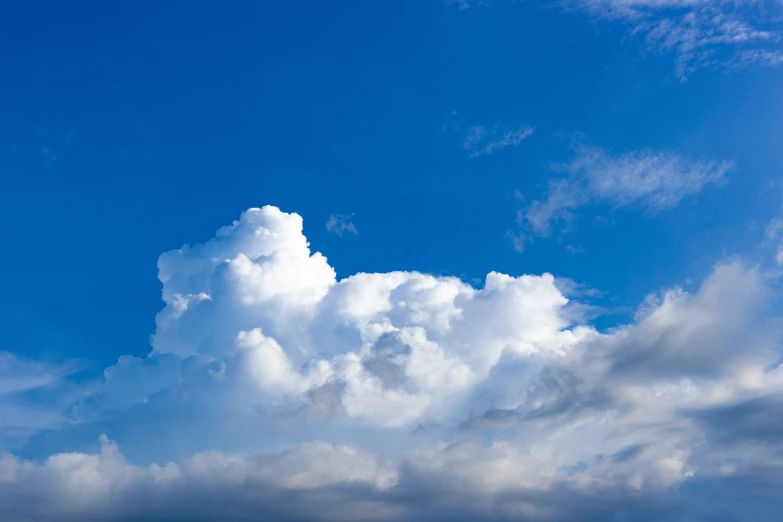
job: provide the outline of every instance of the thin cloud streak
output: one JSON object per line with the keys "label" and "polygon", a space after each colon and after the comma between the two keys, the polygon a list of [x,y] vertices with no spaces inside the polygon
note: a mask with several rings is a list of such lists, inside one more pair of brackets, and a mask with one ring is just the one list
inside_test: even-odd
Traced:
{"label": "thin cloud streak", "polygon": [[470,128],[462,144],[463,148],[469,153],[470,157],[476,157],[484,155],[490,155],[497,151],[510,147],[515,147],[534,134],[534,127],[525,125],[513,130],[505,130],[495,127],[489,130],[483,126],[474,126]]}
{"label": "thin cloud streak", "polygon": [[675,54],[675,73],[682,81],[698,68],[720,66],[734,68],[756,65],[775,66],[783,61],[783,52],[781,48],[780,17],[783,13],[783,4],[774,0],[747,1],[731,0],[569,0],[568,5],[575,6],[604,19],[620,21],[629,26],[631,35],[641,37],[646,47],[655,52]]}
{"label": "thin cloud streak", "polygon": [[733,162],[712,160],[690,160],[678,155],[647,150],[635,151],[614,155],[602,148],[578,144],[572,161],[554,168],[567,176],[549,180],[547,189],[543,198],[534,200],[525,208],[519,211],[518,222],[532,234],[545,237],[551,233],[553,225],[558,223],[567,224],[579,208],[593,204],[606,205],[612,208],[634,207],[653,215],[677,205],[685,198],[694,196],[710,186],[720,186],[734,167]]}

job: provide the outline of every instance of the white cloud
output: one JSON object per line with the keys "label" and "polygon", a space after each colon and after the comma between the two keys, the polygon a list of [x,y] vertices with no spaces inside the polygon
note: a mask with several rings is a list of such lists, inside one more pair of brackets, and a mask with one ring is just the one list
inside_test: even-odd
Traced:
{"label": "white cloud", "polygon": [[354,215],[331,214],[326,224],[326,230],[341,237],[345,234],[357,235],[358,231],[355,225],[351,220]]}
{"label": "white cloud", "polygon": [[[505,354],[556,356],[583,334],[566,330],[569,326],[558,314],[565,302],[550,276],[513,278],[499,274],[488,274],[484,289],[478,290],[454,278],[440,278],[418,273],[358,274],[338,282],[322,255],[310,253],[302,231],[301,218],[267,207],[248,211],[232,228],[222,230],[214,241],[164,254],[159,263],[166,307],[159,315],[153,343],[156,352],[186,355],[196,352],[220,358],[232,352],[237,344],[248,353],[245,363],[262,388],[283,387],[294,401],[305,401],[307,392],[333,382],[345,383],[343,405],[348,415],[376,424],[399,426],[414,421],[484,379]],[[520,306],[524,315],[506,323],[507,307]],[[485,348],[478,354],[469,347],[480,340]],[[265,361],[265,367],[254,370],[254,361]],[[308,372],[294,370],[307,362]]]}
{"label": "white cloud", "polygon": [[[718,513],[738,521],[775,520],[781,503],[773,493],[783,472],[781,333],[770,284],[757,269],[739,263],[719,264],[696,292],[669,289],[647,298],[633,322],[602,332],[581,322],[564,292],[579,298],[578,285],[550,276],[488,274],[481,289],[456,279],[412,272],[360,273],[338,281],[324,256],[310,251],[299,216],[266,207],[250,210],[208,242],[168,252],[158,260],[165,307],[159,316],[151,354],[145,358],[124,357],[106,371],[102,389],[76,406],[77,417],[69,425],[34,435],[19,453],[36,459],[0,456],[0,504],[9,519],[58,521],[187,519],[192,520],[362,520],[610,520],[620,514],[631,520],[709,520]],[[669,189],[636,190],[628,200],[663,209],[676,198]],[[753,490],[752,501],[735,502]]]}
{"label": "white cloud", "polygon": [[598,147],[578,145],[573,160],[560,167],[568,176],[550,180],[545,197],[539,200],[534,200],[519,215],[519,221],[535,234],[545,236],[549,234],[554,223],[570,220],[577,209],[590,204],[604,204],[614,208],[635,207],[653,214],[677,205],[682,199],[697,194],[710,185],[717,185],[724,181],[734,164],[728,161],[701,161],[689,160],[677,155],[645,150],[613,155]]}
{"label": "white cloud", "polygon": [[776,0],[573,0],[569,3],[580,6],[592,13],[605,18],[624,21],[632,27],[633,34],[641,36],[648,47],[657,51],[674,53],[676,57],[676,74],[683,78],[697,67],[722,64],[734,67],[752,64],[775,65],[783,61],[783,51],[780,47],[779,21],[775,19],[781,14],[781,3]]}

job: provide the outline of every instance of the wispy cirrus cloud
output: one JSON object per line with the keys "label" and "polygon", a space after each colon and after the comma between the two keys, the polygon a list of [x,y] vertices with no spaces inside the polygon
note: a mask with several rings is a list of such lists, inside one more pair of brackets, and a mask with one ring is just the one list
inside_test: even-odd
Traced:
{"label": "wispy cirrus cloud", "polygon": [[472,158],[492,154],[504,149],[515,147],[532,136],[535,131],[535,126],[527,124],[508,125],[499,123],[491,125],[475,124],[466,124],[458,111],[451,111],[445,117],[442,130],[459,137],[461,148]]}
{"label": "wispy cirrus cloud", "polygon": [[653,214],[675,206],[683,199],[697,194],[709,186],[721,184],[735,165],[729,161],[703,160],[691,160],[675,154],[647,150],[633,151],[615,155],[599,147],[580,144],[575,147],[574,157],[568,163],[555,166],[555,170],[563,172],[566,176],[550,179],[543,198],[534,200],[518,213],[518,222],[535,235],[548,236],[554,224],[568,222],[579,208],[593,204],[601,204],[614,208],[635,207],[648,213]]}
{"label": "wispy cirrus cloud", "polygon": [[706,66],[721,66],[734,68],[757,64],[762,65],[777,65],[783,61],[783,47],[781,41],[783,6],[778,0],[569,0],[566,5],[575,6],[604,19],[620,21],[628,25],[633,36],[641,37],[649,50],[657,52],[672,53],[676,56],[676,74],[682,79],[699,67]]}
{"label": "wispy cirrus cloud", "polygon": [[510,130],[497,126],[488,129],[483,126],[474,126],[470,128],[462,144],[463,148],[468,152],[471,157],[476,157],[484,155],[489,155],[499,150],[509,147],[513,147],[518,145],[531,136],[534,132],[534,127],[528,125],[524,125],[517,128]]}
{"label": "wispy cirrus cloud", "polygon": [[[682,80],[700,67],[721,67],[735,69],[754,65],[775,66],[783,63],[783,4],[778,0],[563,0],[557,3],[566,11],[581,11],[609,22],[618,22],[626,25],[630,38],[640,38],[647,51],[675,55],[675,75]],[[461,10],[477,5],[487,5],[482,1],[460,0],[453,3]]]}
{"label": "wispy cirrus cloud", "polygon": [[[0,352],[0,446],[13,444],[40,429],[58,427],[68,419],[59,400],[71,398],[63,390],[63,384],[66,377],[78,369],[75,364],[55,364],[21,358],[9,352]],[[35,400],[31,400],[31,395],[35,395]]]}

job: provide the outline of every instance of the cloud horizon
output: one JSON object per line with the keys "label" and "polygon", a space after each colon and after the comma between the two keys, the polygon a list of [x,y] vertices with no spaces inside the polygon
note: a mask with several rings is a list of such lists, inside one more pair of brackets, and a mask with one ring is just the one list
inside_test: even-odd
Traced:
{"label": "cloud horizon", "polygon": [[[730,499],[780,485],[783,449],[779,441],[783,377],[774,287],[759,268],[737,261],[721,262],[693,293],[674,287],[648,296],[631,322],[602,331],[569,310],[572,305],[551,274],[511,276],[491,271],[480,288],[457,279],[414,272],[360,273],[339,280],[324,256],[309,249],[301,217],[270,206],[250,209],[209,241],[166,252],[157,262],[165,307],[158,315],[150,353],[146,358],[123,356],[109,369],[97,389],[72,405],[73,419],[37,432],[17,453],[0,456],[0,505],[14,520],[250,520],[260,512],[280,520],[605,520],[665,520],[751,519]],[[29,384],[0,374],[0,393],[8,396],[54,379],[45,369],[31,369]],[[747,506],[755,520],[773,520],[763,501]],[[705,496],[717,494],[723,502],[707,502]]]}

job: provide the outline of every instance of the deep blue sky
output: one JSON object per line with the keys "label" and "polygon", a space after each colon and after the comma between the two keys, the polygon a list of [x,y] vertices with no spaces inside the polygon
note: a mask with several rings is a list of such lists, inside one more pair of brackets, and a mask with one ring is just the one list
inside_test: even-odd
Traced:
{"label": "deep blue sky", "polygon": [[6,521],[297,520],[604,522],[608,520],[778,522],[783,505],[783,286],[783,3],[779,0],[578,0],[110,1],[0,0],[0,412],[0,519]]}
{"label": "deep blue sky", "polygon": [[[122,354],[146,354],[155,314],[161,307],[155,261],[161,252],[206,239],[249,207],[270,204],[302,215],[312,248],[324,252],[341,277],[360,271],[418,270],[460,276],[469,281],[494,270],[512,274],[553,272],[607,292],[607,306],[635,306],[648,291],[702,277],[716,258],[752,250],[762,237],[763,226],[780,208],[778,180],[783,161],[781,129],[783,70],[758,67],[729,72],[720,68],[700,67],[683,82],[674,75],[674,53],[649,48],[623,24],[532,3],[498,2],[465,10],[439,2],[0,2],[0,231],[3,241],[0,269],[6,275],[0,312],[3,349],[23,355],[86,359],[98,371]],[[649,148],[688,156],[737,162],[725,187],[707,190],[654,217],[636,209],[595,209],[582,211],[567,233],[537,239],[519,254],[506,234],[516,228],[515,212],[526,204],[514,192],[540,198],[553,163],[570,161],[572,140],[580,134],[587,143],[618,153]],[[525,124],[535,126],[534,135],[516,146],[472,159],[461,146],[471,126],[512,128]],[[350,214],[359,234],[338,237],[324,228],[330,214]],[[566,244],[585,250],[569,254]]]}

